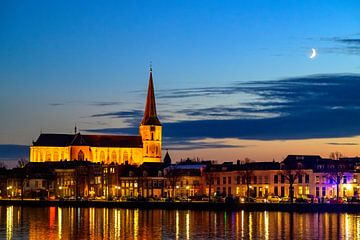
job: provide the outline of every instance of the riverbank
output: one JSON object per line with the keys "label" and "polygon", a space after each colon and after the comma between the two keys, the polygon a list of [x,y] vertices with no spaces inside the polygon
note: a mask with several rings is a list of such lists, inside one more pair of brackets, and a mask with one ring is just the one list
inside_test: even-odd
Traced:
{"label": "riverbank", "polygon": [[250,211],[272,211],[295,212],[356,212],[360,213],[360,204],[302,204],[296,203],[292,204],[266,203],[242,203],[236,204],[220,203],[198,202],[129,202],[107,201],[59,201],[55,200],[51,201],[45,200],[46,201],[38,200],[4,200],[0,200],[0,205],[5,206],[13,205],[13,206],[36,207],[47,207],[51,206],[60,207],[81,207],[85,208],[89,207],[102,208],[125,208],[132,209],[136,208],[141,209],[147,209],[186,210],[199,210],[222,211],[237,211],[241,210]]}

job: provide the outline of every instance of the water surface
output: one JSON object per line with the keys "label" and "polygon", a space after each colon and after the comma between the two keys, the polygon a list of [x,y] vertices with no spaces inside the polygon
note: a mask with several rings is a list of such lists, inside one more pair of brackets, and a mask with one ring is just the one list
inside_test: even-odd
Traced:
{"label": "water surface", "polygon": [[332,213],[308,213],[260,212],[254,212],[240,211],[236,212],[179,210],[152,210],[97,208],[70,208],[50,207],[38,208],[7,206],[0,206],[0,239],[48,239],[157,239],[289,239],[293,238],[298,239],[360,239],[360,215],[344,213],[340,214]]}

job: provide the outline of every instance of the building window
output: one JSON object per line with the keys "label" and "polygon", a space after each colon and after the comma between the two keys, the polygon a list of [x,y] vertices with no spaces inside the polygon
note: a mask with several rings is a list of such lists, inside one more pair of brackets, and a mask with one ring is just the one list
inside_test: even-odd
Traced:
{"label": "building window", "polygon": [[276,196],[280,195],[278,193],[278,187],[276,185],[274,188],[274,195]]}
{"label": "building window", "polygon": [[253,180],[254,178],[254,184],[257,184],[257,176],[254,176]]}
{"label": "building window", "polygon": [[307,173],[305,176],[305,183],[309,183],[309,175]]}
{"label": "building window", "polygon": [[262,184],[262,176],[259,176],[258,180],[259,184]]}
{"label": "building window", "polygon": [[304,187],[300,186],[298,188],[298,193],[299,195],[303,195],[303,188]]}
{"label": "building window", "polygon": [[113,151],[111,157],[112,162],[116,163],[117,161],[117,156],[115,151]]}
{"label": "building window", "polygon": [[220,185],[220,177],[217,177],[217,185]]}
{"label": "building window", "polygon": [[78,154],[78,160],[80,161],[84,161],[84,154],[82,150],[80,150]]}
{"label": "building window", "polygon": [[240,176],[237,176],[236,179],[236,184],[240,184]]}
{"label": "building window", "polygon": [[128,154],[126,150],[123,155],[123,159],[124,163],[126,161],[128,161]]}
{"label": "building window", "polygon": [[298,178],[298,183],[302,183],[303,182],[302,179],[302,175],[299,175]]}
{"label": "building window", "polygon": [[228,187],[228,195],[231,195],[231,187]]}
{"label": "building window", "polygon": [[231,177],[228,177],[228,184],[231,184]]}
{"label": "building window", "polygon": [[101,151],[100,154],[100,161],[103,162],[105,161],[105,155],[103,151]]}
{"label": "building window", "polygon": [[326,176],[323,176],[322,178],[322,182],[323,184],[327,183],[327,179]]}
{"label": "building window", "polygon": [[54,154],[54,161],[58,161],[59,159],[59,155],[57,151],[55,151]]}
{"label": "building window", "polygon": [[283,175],[281,175],[281,183],[285,183],[285,176]]}
{"label": "building window", "polygon": [[316,187],[316,197],[319,197],[320,195],[319,196],[320,192],[319,187]]}
{"label": "building window", "polygon": [[226,184],[226,177],[223,177],[223,184]]}
{"label": "building window", "polygon": [[284,197],[285,195],[285,188],[283,185],[281,188],[281,197]]}
{"label": "building window", "polygon": [[278,182],[278,175],[274,175],[274,183],[277,184]]}
{"label": "building window", "polygon": [[322,187],[322,196],[325,197],[326,195],[326,187]]}
{"label": "building window", "polygon": [[244,175],[242,178],[242,184],[246,184],[246,177]]}
{"label": "building window", "polygon": [[269,178],[270,177],[266,176],[264,178],[264,183],[267,184],[269,183]]}
{"label": "building window", "polygon": [[315,177],[316,179],[315,183],[318,184],[319,184],[320,180],[320,177],[318,176]]}
{"label": "building window", "polygon": [[305,194],[308,194],[306,195],[310,194],[310,191],[309,186],[305,186]]}
{"label": "building window", "polygon": [[347,184],[347,177],[345,175],[343,178],[343,183],[346,184]]}

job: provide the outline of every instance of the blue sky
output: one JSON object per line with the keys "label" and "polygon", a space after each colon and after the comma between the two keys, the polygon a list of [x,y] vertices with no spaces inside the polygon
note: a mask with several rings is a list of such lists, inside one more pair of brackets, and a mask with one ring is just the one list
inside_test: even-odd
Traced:
{"label": "blue sky", "polygon": [[[344,128],[325,125],[320,131],[314,131],[331,112],[322,110],[343,104],[342,96],[352,96],[344,102],[346,107],[351,106],[346,119],[358,113],[357,95],[345,92],[360,90],[358,75],[360,71],[360,1],[282,1],[86,1],[0,1],[0,110],[1,114],[0,135],[0,144],[14,144],[29,145],[41,132],[71,132],[76,121],[81,130],[94,130],[98,132],[127,132],[135,127],[143,109],[148,77],[149,61],[153,62],[159,116],[164,123],[164,135],[168,140],[163,146],[172,149],[175,157],[198,156],[208,158],[203,149],[210,147],[226,148],[231,154],[225,158],[245,157],[242,153],[247,146],[269,144],[268,141],[328,138],[354,137],[359,135],[355,121],[333,122]],[[279,84],[286,87],[284,91],[292,93],[319,91],[324,94],[332,95],[331,101],[324,103],[318,95],[312,98],[313,102],[306,102],[310,112],[320,119],[303,125],[303,121],[293,121],[303,101],[278,95],[281,91],[272,89]],[[246,131],[215,130],[210,134],[203,134],[213,127],[210,123],[216,120],[222,126],[231,123],[235,129],[246,128]],[[339,84],[346,94],[339,94],[335,88],[317,88],[313,81]],[[289,130],[279,131],[283,120],[292,128],[306,129],[301,135]],[[272,90],[271,95],[264,95],[258,81],[267,82]],[[305,90],[294,84],[286,84],[289,79],[307,83]],[[264,156],[257,155],[258,149],[246,152],[250,157],[266,160]],[[317,48],[318,57],[309,60],[310,48]],[[243,139],[259,140],[268,142],[236,142]],[[279,107],[278,101],[290,103],[291,107]],[[175,131],[186,126],[186,134]],[[220,160],[236,160],[226,159],[219,153],[216,158]],[[350,154],[355,154],[354,150],[339,149]],[[283,151],[273,156],[281,156],[288,153]],[[250,126],[257,126],[254,131],[249,131]],[[218,114],[207,114],[211,110]]]}

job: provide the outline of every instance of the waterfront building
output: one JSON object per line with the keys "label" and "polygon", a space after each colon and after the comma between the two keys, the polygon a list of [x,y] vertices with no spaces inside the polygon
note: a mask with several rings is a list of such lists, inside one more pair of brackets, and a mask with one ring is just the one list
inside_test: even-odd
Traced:
{"label": "waterfront building", "polygon": [[87,160],[91,162],[108,164],[112,163],[117,164],[127,163],[140,165],[144,162],[161,162],[162,136],[162,126],[157,116],[152,69],[150,69],[150,74],[144,115],[139,127],[139,135],[135,136],[113,135],[90,135],[82,134],[75,129],[75,134],[41,133],[37,140],[33,142],[30,148],[30,162],[38,162],[59,161],[66,160],[70,161],[77,160],[82,161]]}

